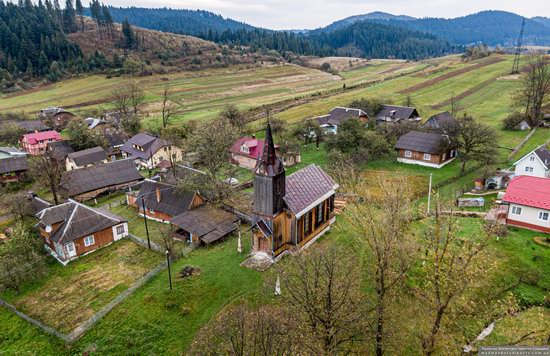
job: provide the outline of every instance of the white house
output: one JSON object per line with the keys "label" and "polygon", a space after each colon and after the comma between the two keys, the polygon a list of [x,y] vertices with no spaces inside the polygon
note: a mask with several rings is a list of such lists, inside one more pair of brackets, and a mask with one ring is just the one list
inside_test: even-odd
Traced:
{"label": "white house", "polygon": [[543,146],[540,146],[523,157],[516,162],[515,163],[515,174],[518,176],[529,176],[545,178],[550,178],[550,151]]}
{"label": "white house", "polygon": [[514,178],[510,183],[502,201],[509,204],[508,209],[506,223],[510,225],[526,228],[532,230],[550,233],[550,179],[527,176],[521,176]]}

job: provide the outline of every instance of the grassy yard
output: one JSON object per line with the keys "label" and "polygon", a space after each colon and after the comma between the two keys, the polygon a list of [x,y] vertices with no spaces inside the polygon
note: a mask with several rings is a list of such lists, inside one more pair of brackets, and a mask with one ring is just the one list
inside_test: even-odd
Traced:
{"label": "grassy yard", "polygon": [[71,331],[86,320],[117,295],[123,291],[163,260],[162,256],[149,251],[129,240],[121,240],[111,245],[63,266],[54,260],[49,263],[47,276],[35,282],[25,286],[20,294],[9,292],[3,293],[2,297],[22,311],[52,327],[66,333]]}

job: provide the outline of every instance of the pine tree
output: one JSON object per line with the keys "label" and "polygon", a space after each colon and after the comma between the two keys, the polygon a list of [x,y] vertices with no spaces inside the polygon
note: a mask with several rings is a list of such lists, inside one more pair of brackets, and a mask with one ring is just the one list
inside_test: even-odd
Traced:
{"label": "pine tree", "polygon": [[65,8],[63,12],[63,27],[66,33],[71,33],[76,32],[76,15],[72,0],[66,0],[65,4]]}
{"label": "pine tree", "polygon": [[132,28],[127,19],[126,18],[122,24],[123,44],[124,48],[128,49],[132,49],[136,47],[137,47],[137,41],[134,30]]}
{"label": "pine tree", "polygon": [[83,19],[84,9],[81,0],[76,0],[75,7],[76,5],[76,12],[80,17],[81,27],[81,31],[84,31],[84,17]]}

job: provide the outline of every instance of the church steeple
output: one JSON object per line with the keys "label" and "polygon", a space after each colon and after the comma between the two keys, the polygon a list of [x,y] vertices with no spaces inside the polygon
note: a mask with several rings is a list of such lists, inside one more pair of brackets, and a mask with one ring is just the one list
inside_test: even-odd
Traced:
{"label": "church steeple", "polygon": [[256,173],[268,176],[274,176],[284,172],[284,168],[280,158],[276,156],[276,151],[271,128],[270,123],[268,122],[266,131],[266,135],[264,143],[263,148],[262,154],[256,165]]}
{"label": "church steeple", "polygon": [[262,154],[256,165],[254,183],[254,212],[265,217],[273,217],[284,209],[285,204],[283,199],[286,194],[286,183],[285,170],[282,161],[277,155],[270,125],[268,122]]}

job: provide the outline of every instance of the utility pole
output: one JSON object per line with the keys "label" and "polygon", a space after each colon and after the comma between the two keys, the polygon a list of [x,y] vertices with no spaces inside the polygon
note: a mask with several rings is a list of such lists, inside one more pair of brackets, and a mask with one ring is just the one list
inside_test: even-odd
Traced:
{"label": "utility pole", "polygon": [[148,244],[148,248],[151,249],[150,239],[149,234],[147,220],[146,213],[146,209],[145,204],[144,197],[142,194],[142,205],[144,221],[146,232],[147,240]]}
{"label": "utility pole", "polygon": [[166,254],[168,269],[169,282],[170,290],[172,290],[171,270],[170,261],[170,254],[169,250],[166,250]]}
{"label": "utility pole", "polygon": [[433,173],[430,173],[429,182],[428,202],[427,207],[427,213],[429,216],[430,212],[431,197],[432,187],[432,179]]}

